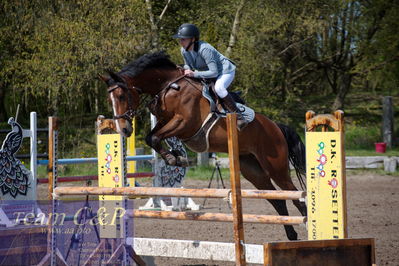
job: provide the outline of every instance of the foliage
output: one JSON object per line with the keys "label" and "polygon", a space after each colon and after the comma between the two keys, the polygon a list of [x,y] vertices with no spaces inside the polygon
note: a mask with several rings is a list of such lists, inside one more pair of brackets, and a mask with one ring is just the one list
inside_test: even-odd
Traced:
{"label": "foliage", "polygon": [[380,133],[380,129],[376,126],[368,126],[368,127],[356,125],[354,126],[350,126],[346,128],[345,137],[345,147],[346,149],[350,149],[363,148],[363,149],[372,148],[376,142],[381,142]]}
{"label": "foliage", "polygon": [[[2,58],[3,69],[0,74],[1,80],[17,103],[24,103],[26,109],[41,110],[43,115],[54,114],[67,117],[71,114],[98,113],[99,110],[107,110],[107,105],[104,99],[106,95],[102,85],[96,77],[98,73],[115,66],[116,62],[121,65],[148,49],[145,45],[147,37],[145,16],[140,16],[143,5],[140,0],[130,4],[125,1],[98,1],[93,5],[92,1],[82,0],[64,2],[36,0],[37,1],[4,1],[2,4],[5,26],[1,28],[2,42],[8,54]],[[13,103],[7,103],[11,107],[15,107]]]}
{"label": "foliage", "polygon": [[[93,127],[93,122],[98,114],[111,115],[104,84],[97,79],[97,73],[104,73],[106,69],[119,70],[130,61],[147,52],[160,49],[165,49],[176,63],[182,63],[179,47],[171,36],[181,23],[190,22],[200,26],[202,39],[209,42],[223,53],[227,48],[237,9],[243,3],[242,15],[237,32],[237,40],[230,57],[237,64],[238,70],[233,89],[242,90],[249,105],[273,119],[303,129],[304,114],[309,108],[319,113],[328,113],[333,109],[340,108],[344,110],[348,122],[355,125],[378,122],[381,116],[381,95],[392,95],[396,103],[399,99],[398,87],[399,77],[399,37],[397,33],[399,9],[398,1],[388,0],[356,1],[346,0],[296,0],[292,1],[262,0],[207,0],[201,1],[179,0],[146,1],[138,0],[125,1],[85,0],[60,1],[56,0],[5,0],[0,2],[0,120],[4,121],[15,112],[17,104],[22,104],[21,119],[31,111],[37,111],[40,118],[56,114],[64,122],[61,131],[68,133],[61,138],[61,149],[66,151],[69,144],[77,145],[81,136],[74,136],[76,128],[88,127],[88,133]],[[150,129],[148,112],[137,119],[140,139]]]}

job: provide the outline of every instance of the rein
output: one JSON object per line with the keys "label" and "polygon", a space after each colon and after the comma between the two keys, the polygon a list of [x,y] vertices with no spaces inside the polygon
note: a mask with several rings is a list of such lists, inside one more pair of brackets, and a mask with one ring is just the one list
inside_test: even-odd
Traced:
{"label": "rein", "polygon": [[175,79],[171,81],[164,87],[157,92],[155,97],[156,97],[163,94],[163,92],[168,90],[170,88],[178,89],[180,87],[176,84],[175,83],[183,79],[185,80],[196,89],[199,91],[201,91],[190,81],[192,80],[188,79],[184,74],[180,76],[179,76]]}
{"label": "rein", "polygon": [[201,92],[201,90],[197,88],[187,76],[183,75],[181,75],[176,78],[168,83],[166,86],[159,90],[149,104],[149,105],[153,104],[156,105],[158,101],[162,96],[166,98],[166,94],[170,88],[172,88],[176,90],[180,90],[180,86],[176,83],[183,79],[185,80],[198,91]]}

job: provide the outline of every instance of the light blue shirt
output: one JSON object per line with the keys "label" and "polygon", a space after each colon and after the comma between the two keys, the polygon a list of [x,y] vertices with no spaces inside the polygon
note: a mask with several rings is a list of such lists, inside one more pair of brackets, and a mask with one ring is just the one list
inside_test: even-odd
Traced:
{"label": "light blue shirt", "polygon": [[220,75],[230,73],[236,69],[234,63],[219,52],[211,45],[203,41],[198,42],[199,47],[198,52],[194,51],[187,51],[183,48],[181,48],[181,53],[184,59],[184,69],[190,69],[194,70],[194,78],[216,78]]}

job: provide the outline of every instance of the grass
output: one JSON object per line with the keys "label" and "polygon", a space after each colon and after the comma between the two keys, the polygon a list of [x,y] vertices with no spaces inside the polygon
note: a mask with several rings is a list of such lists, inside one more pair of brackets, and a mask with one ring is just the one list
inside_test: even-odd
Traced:
{"label": "grass", "polygon": [[[57,171],[58,177],[68,176],[72,176],[93,175],[97,175],[98,171],[97,164],[79,164],[77,165],[58,165],[58,167]],[[38,169],[38,178],[47,178],[47,166],[39,166]],[[29,168],[29,164],[25,167]]]}
{"label": "grass", "polygon": [[[213,170],[216,168],[212,167],[198,166],[200,167],[190,167],[187,172],[186,174],[186,178],[188,179],[203,180],[208,180],[212,176]],[[223,178],[231,176],[228,168],[220,168],[222,177]],[[218,173],[216,172],[215,171],[214,178],[216,178]]]}
{"label": "grass", "polygon": [[376,149],[351,149],[345,150],[346,156],[394,156],[399,157],[399,148],[395,148],[393,149],[386,149],[388,150],[384,153],[378,153],[374,150]]}

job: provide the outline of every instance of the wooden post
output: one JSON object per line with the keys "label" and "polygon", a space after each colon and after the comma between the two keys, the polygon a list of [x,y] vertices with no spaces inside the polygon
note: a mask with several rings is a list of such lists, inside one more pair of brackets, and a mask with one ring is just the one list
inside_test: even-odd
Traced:
{"label": "wooden post", "polygon": [[55,178],[56,173],[54,173],[54,169],[56,161],[57,145],[57,140],[56,140],[58,128],[58,119],[55,117],[49,117],[48,120],[49,125],[48,128],[48,157],[49,155],[48,164],[48,200],[52,200],[53,187],[55,187],[56,177]]}
{"label": "wooden post", "polygon": [[240,177],[239,154],[238,140],[237,125],[237,115],[232,113],[227,115],[227,119],[226,120],[227,124],[228,146],[229,157],[230,165],[230,178],[232,190],[232,207],[233,219],[234,233],[235,245],[236,265],[246,265],[245,253],[244,248],[244,230],[243,226],[242,205],[241,194]]}
{"label": "wooden post", "polygon": [[[307,203],[313,208],[308,208],[308,226],[314,230],[308,232],[308,238],[314,240],[319,239],[348,238],[347,215],[346,182],[344,138],[344,112],[340,110],[336,110],[333,115],[329,114],[317,115],[312,111],[306,112],[306,137],[307,159],[307,188],[308,202],[311,198],[311,203]],[[321,127],[321,132],[316,132],[316,129]],[[327,132],[329,127],[335,132]]]}
{"label": "wooden post", "polygon": [[392,100],[392,96],[385,96],[382,101],[383,115],[383,121],[382,130],[383,138],[383,142],[385,142],[388,148],[392,148],[393,143],[394,123],[393,109]]}

